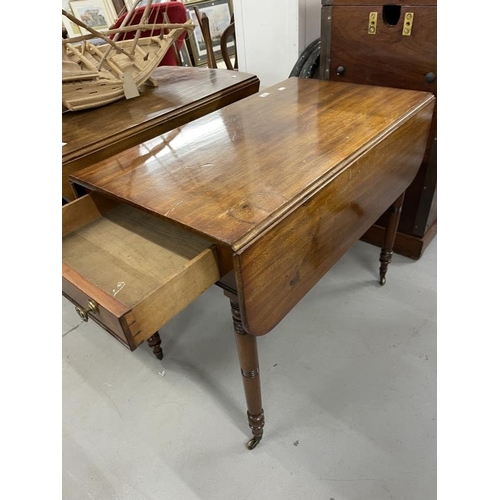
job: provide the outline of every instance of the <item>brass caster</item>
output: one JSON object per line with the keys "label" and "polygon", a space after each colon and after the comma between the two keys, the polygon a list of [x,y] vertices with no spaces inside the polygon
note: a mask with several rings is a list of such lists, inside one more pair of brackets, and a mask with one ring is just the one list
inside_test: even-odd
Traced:
{"label": "brass caster", "polygon": [[247,449],[252,450],[258,445],[262,438],[262,436],[258,436],[260,437],[254,437],[250,440],[248,441],[246,445]]}
{"label": "brass caster", "polygon": [[386,278],[384,277],[380,277],[380,285],[382,285],[382,286],[386,284]]}

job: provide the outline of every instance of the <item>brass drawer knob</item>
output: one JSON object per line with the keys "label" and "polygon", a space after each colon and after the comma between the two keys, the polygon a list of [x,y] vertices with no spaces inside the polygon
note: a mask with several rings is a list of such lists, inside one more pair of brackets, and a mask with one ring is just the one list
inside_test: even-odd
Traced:
{"label": "brass drawer knob", "polygon": [[94,300],[90,299],[89,298],[87,305],[87,309],[84,309],[78,306],[74,307],[79,315],[83,321],[87,322],[88,320],[88,313],[90,312],[94,314],[99,314],[99,311],[97,305]]}

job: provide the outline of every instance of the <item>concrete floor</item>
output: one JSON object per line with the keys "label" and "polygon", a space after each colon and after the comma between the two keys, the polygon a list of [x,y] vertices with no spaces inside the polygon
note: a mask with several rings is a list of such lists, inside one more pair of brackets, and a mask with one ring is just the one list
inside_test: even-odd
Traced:
{"label": "concrete floor", "polygon": [[227,299],[215,285],[160,331],[165,358],[159,362],[145,343],[132,354],[93,322],[81,323],[71,303],[63,299],[63,500],[244,500],[248,499],[353,500],[431,500],[436,498],[436,273],[437,242],[435,238],[419,262],[395,254],[385,287],[378,286],[378,248],[359,241],[270,334],[259,339],[261,377],[266,422],[264,439],[253,452],[243,446],[252,433],[247,426],[245,403]]}

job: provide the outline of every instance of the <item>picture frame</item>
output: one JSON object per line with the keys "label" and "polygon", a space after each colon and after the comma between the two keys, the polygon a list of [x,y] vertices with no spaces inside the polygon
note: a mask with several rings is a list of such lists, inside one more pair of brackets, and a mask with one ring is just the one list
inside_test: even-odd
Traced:
{"label": "picture frame", "polygon": [[62,16],[62,26],[66,29],[67,33],[67,36],[70,38],[76,37],[82,35],[82,33],[80,27],[74,23],[64,16]]}
{"label": "picture frame", "polygon": [[[125,8],[126,6],[127,11],[129,11],[134,7],[135,1],[136,0],[124,0]],[[146,0],[143,0],[138,4],[136,8],[142,7],[142,6],[146,5]],[[155,3],[162,3],[162,0],[155,0],[154,4]]]}
{"label": "picture frame", "polygon": [[[84,22],[97,31],[103,31],[108,30],[116,20],[117,16],[114,6],[109,0],[75,0],[69,2],[73,15],[78,19]],[[82,33],[87,33],[87,31],[83,28],[79,28]]]}
{"label": "picture frame", "polygon": [[[62,14],[62,27],[66,29],[68,38],[79,36],[82,34],[80,27],[71,21]],[[69,4],[69,0],[62,0],[62,9],[63,9],[71,14],[73,13]]]}
{"label": "picture frame", "polygon": [[[124,0],[125,7],[126,7],[129,12],[133,7],[135,3],[135,0]],[[142,0],[137,6],[136,8],[146,6],[147,2],[147,0]],[[161,3],[165,3],[172,0],[154,0],[153,4],[154,3],[156,4]]]}
{"label": "picture frame", "polygon": [[[188,43],[192,56],[194,66],[198,66],[206,64],[208,59],[204,39],[193,7],[197,6],[201,13],[205,13],[209,19],[211,35],[214,52],[216,59],[222,59],[220,47],[220,38],[225,28],[229,25],[232,14],[232,5],[231,0],[212,0],[210,1],[201,1],[188,4],[185,4],[189,16],[195,25],[195,29],[187,36]],[[234,40],[229,43],[228,51],[230,55],[234,54]]]}

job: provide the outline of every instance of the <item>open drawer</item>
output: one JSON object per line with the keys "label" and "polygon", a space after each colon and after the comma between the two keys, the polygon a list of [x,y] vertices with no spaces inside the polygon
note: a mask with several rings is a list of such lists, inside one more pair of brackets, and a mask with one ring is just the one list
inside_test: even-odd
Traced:
{"label": "open drawer", "polygon": [[63,295],[75,304],[77,312],[86,321],[90,317],[132,350],[153,334],[219,279],[219,271],[215,246],[200,237],[133,207],[119,203],[92,192],[62,207]]}

